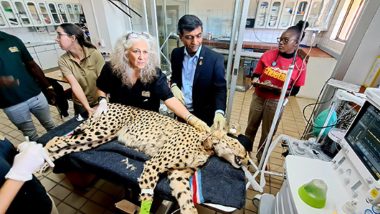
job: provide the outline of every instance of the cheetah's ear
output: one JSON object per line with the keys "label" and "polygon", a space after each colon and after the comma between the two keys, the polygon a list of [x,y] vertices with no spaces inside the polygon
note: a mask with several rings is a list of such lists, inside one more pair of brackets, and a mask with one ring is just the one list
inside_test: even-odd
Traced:
{"label": "cheetah's ear", "polygon": [[214,136],[212,135],[207,135],[207,137],[203,138],[202,143],[203,141],[203,145],[206,150],[211,150],[213,149],[213,145],[217,142],[215,142],[216,140]]}

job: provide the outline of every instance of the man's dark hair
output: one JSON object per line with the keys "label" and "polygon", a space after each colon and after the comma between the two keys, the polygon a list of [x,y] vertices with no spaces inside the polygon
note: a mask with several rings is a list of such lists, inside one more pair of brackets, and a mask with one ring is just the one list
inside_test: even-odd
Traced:
{"label": "man's dark hair", "polygon": [[194,29],[199,27],[200,26],[203,30],[203,26],[202,22],[197,16],[193,15],[185,15],[181,17],[178,22],[178,34],[183,34],[184,30],[187,31],[193,31]]}

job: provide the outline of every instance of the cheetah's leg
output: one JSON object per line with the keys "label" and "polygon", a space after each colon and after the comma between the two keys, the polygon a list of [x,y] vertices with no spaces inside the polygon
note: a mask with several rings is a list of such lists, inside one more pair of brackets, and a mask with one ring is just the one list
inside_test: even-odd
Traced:
{"label": "cheetah's leg", "polygon": [[100,117],[96,117],[92,116],[85,121],[76,128],[72,136],[65,136],[50,140],[46,145],[45,148],[49,150],[49,152],[56,152],[63,149],[67,146],[86,144],[86,143],[91,142],[94,144],[104,143],[105,140],[109,140],[115,137],[117,131],[119,131],[122,127],[126,125],[128,118],[133,114],[128,107],[119,104],[115,104],[109,103],[109,109],[106,114],[102,114]]}
{"label": "cheetah's leg", "polygon": [[58,152],[62,150],[64,150],[68,147],[75,146],[80,147],[86,144],[92,144],[89,146],[92,147],[91,145],[100,145],[111,140],[116,137],[117,130],[112,129],[106,130],[96,130],[94,131],[89,129],[85,129],[83,133],[78,134],[74,136],[63,136],[55,137],[48,142],[45,146],[46,149],[50,152],[55,153],[53,152]]}
{"label": "cheetah's leg", "polygon": [[193,214],[197,213],[197,210],[194,205],[192,198],[192,193],[190,189],[189,181],[192,174],[193,175],[194,174],[194,170],[189,168],[188,169],[178,170],[179,169],[173,170],[168,172],[168,177],[170,182],[170,186],[172,191],[172,194],[176,199],[179,205],[180,209],[180,213],[185,214]]}
{"label": "cheetah's leg", "polygon": [[[142,191],[140,195],[140,200],[143,201],[153,201],[153,192],[155,188],[159,178],[159,174],[164,172],[168,170],[161,164],[163,162],[158,162],[162,160],[157,160],[161,158],[158,158],[152,157],[151,159],[145,162],[143,171],[139,178],[139,184],[140,188]],[[148,191],[144,190],[149,190],[149,193]]]}
{"label": "cheetah's leg", "polygon": [[93,123],[92,125],[85,128],[71,136],[65,136],[55,137],[48,142],[45,146],[53,160],[53,161],[65,155],[73,152],[84,151],[101,145],[113,139],[117,136],[117,132],[124,126],[126,122],[120,118],[102,116],[102,117],[97,123]]}
{"label": "cheetah's leg", "polygon": [[159,179],[159,174],[166,172],[171,166],[169,161],[164,162],[162,157],[159,155],[153,157],[149,160],[145,162],[143,171],[140,176],[138,180],[141,191],[140,195],[141,205],[140,214],[149,214],[150,212],[151,205],[153,200],[153,193]]}

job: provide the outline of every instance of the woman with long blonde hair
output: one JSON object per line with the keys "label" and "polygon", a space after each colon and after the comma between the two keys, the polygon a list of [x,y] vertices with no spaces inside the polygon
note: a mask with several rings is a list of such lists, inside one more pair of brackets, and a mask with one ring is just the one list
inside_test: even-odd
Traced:
{"label": "woman with long blonde hair", "polygon": [[107,102],[118,103],[128,105],[158,112],[160,103],[160,100],[179,117],[185,120],[190,124],[203,131],[209,131],[209,127],[203,122],[190,113],[181,102],[174,97],[168,85],[166,77],[159,68],[157,46],[154,39],[148,33],[141,33],[131,32],[119,39],[111,56],[111,61],[105,64],[97,81],[99,100],[99,104],[94,116],[98,116],[102,113],[107,110]]}

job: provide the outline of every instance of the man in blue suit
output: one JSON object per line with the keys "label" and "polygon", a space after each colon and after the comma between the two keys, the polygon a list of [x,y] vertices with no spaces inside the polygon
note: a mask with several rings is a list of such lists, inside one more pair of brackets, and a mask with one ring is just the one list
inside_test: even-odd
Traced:
{"label": "man in blue suit", "polygon": [[175,97],[181,101],[187,108],[191,112],[209,125],[218,130],[222,130],[225,125],[225,119],[224,115],[226,108],[226,85],[224,63],[224,57],[221,55],[202,45],[202,39],[203,28],[201,20],[197,17],[193,15],[185,15],[178,21],[178,34],[184,46],[173,50],[171,56],[172,77],[171,80],[171,89]]}

